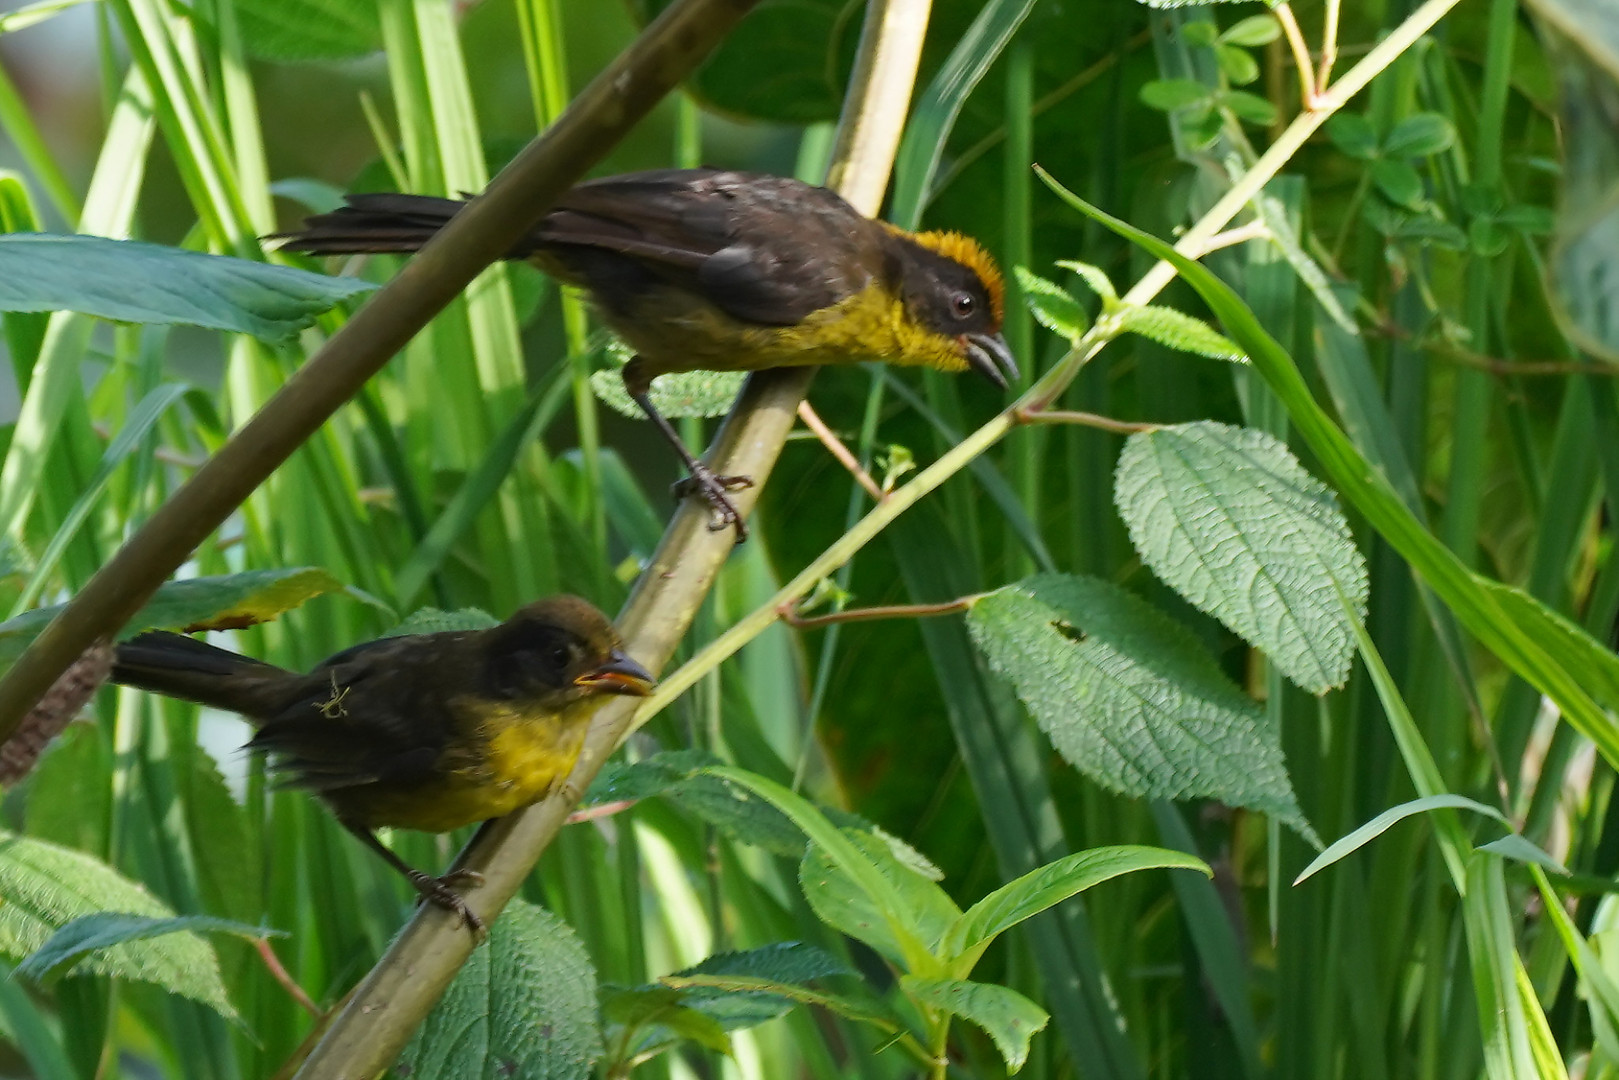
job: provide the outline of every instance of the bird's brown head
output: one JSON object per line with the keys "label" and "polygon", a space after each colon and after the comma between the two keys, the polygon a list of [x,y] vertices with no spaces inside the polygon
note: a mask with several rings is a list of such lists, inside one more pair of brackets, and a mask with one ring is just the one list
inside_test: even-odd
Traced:
{"label": "bird's brown head", "polygon": [[510,619],[489,631],[485,655],[490,681],[503,695],[515,698],[547,695],[612,694],[647,696],[655,684],[654,676],[624,652],[620,637],[607,617],[591,604],[577,597],[564,595],[539,600],[520,609]]}
{"label": "bird's brown head", "polygon": [[908,234],[893,230],[893,235],[899,239],[899,291],[910,318],[932,332],[950,339],[964,364],[1003,389],[1020,375],[1015,361],[1000,331],[1004,316],[1004,284],[994,260],[976,240],[956,232],[929,232]]}

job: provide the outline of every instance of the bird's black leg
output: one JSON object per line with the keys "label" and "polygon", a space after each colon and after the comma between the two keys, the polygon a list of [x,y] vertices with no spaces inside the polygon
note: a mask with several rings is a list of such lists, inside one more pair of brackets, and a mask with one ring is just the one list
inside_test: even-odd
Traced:
{"label": "bird's black leg", "polygon": [[708,466],[691,454],[672,425],[656,411],[649,398],[651,376],[646,373],[643,362],[638,358],[630,361],[622,371],[623,383],[628,394],[655,425],[678,454],[690,474],[689,478],[676,483],[672,490],[677,498],[697,494],[706,502],[712,513],[710,529],[716,531],[730,525],[734,525],[738,544],[746,539],[747,531],[741,515],[725,493],[752,486],[752,477],[716,475]]}
{"label": "bird's black leg", "polygon": [[487,928],[483,920],[473,911],[462,896],[453,889],[454,885],[474,886],[482,884],[483,876],[471,870],[456,870],[440,877],[434,877],[410,866],[380,841],[370,829],[345,820],[344,827],[406,877],[423,898],[457,913],[479,941],[487,936]]}

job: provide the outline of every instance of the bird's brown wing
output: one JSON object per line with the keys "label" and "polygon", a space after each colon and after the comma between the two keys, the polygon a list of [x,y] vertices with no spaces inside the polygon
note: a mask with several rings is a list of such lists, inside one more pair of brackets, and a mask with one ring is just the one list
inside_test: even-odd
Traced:
{"label": "bird's brown wing", "polygon": [[531,236],[537,253],[553,261],[610,307],[630,307],[638,293],[658,283],[672,283],[697,294],[736,319],[767,325],[789,325],[860,290],[869,283],[881,258],[880,231],[834,193],[789,179],[758,174],[699,169],[649,171],[605,178],[582,184],[568,193]]}
{"label": "bird's brown wing", "polygon": [[408,783],[433,778],[444,750],[457,733],[450,703],[472,673],[462,657],[471,636],[460,632],[387,638],[359,645],[333,656],[303,677],[298,694],[258,729],[248,747],[274,756],[275,767],[289,784],[327,793],[370,784]]}

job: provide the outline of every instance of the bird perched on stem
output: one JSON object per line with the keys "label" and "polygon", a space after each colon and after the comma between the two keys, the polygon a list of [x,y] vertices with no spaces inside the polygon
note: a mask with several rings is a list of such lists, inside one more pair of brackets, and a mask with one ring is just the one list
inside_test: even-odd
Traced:
{"label": "bird perched on stem", "polygon": [[603,613],[577,597],[559,596],[528,604],[500,625],[486,629],[397,636],[354,646],[327,659],[306,674],[298,674],[172,632],[146,632],[116,647],[111,681],[241,714],[257,729],[247,748],[271,755],[273,768],[325,800],[345,827],[405,876],[423,897],[457,912],[480,937],[484,925],[452,885],[478,884],[478,875],[460,871],[436,878],[409,866],[377,839],[373,830],[384,826],[441,832],[513,812],[540,799],[570,774],[593,712],[612,694],[647,695],[654,678],[624,652],[617,633]]}
{"label": "bird perched on stem", "polygon": [[[978,243],[957,233],[907,231],[864,217],[832,191],[788,178],[714,169],[674,169],[625,174],[586,182],[572,189],[506,256],[530,261],[556,279],[588,291],[603,321],[637,354],[622,370],[625,388],[678,453],[692,476],[676,488],[701,494],[715,514],[714,529],[734,523],[739,540],[746,536],[742,520],[725,492],[751,483],[750,478],[717,476],[693,456],[648,399],[650,384],[658,375],[695,370],[734,371],[879,360],[952,372],[975,370],[1003,390],[1019,370],[1001,334],[1003,285],[995,263]],[[465,205],[458,200],[403,194],[346,195],[347,206],[308,219],[301,231],[277,236],[285,249],[321,255],[417,251]]]}

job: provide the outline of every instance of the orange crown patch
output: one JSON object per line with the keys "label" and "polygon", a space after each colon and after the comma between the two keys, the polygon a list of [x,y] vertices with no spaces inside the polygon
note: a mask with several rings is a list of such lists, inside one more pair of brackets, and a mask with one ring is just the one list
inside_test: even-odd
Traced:
{"label": "orange crown patch", "polygon": [[910,235],[910,239],[919,245],[972,269],[982,281],[988,293],[996,326],[1003,322],[1004,281],[995,261],[978,241],[959,232],[929,231]]}

